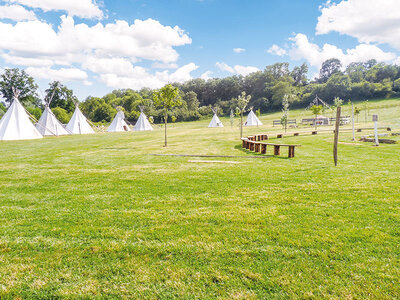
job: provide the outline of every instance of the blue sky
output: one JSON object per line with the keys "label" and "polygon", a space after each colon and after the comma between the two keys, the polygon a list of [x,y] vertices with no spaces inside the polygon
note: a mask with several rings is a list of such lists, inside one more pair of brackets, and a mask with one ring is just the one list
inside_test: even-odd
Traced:
{"label": "blue sky", "polygon": [[381,0],[378,7],[373,0],[326,1],[308,0],[162,0],[105,0],[100,3],[93,0],[57,0],[53,5],[44,0],[1,0],[0,5],[0,68],[15,67],[26,69],[40,85],[40,90],[44,91],[49,81],[59,80],[75,91],[81,101],[89,95],[101,96],[117,88],[135,88],[148,87],[157,88],[170,81],[182,81],[199,77],[205,78],[222,77],[238,74],[246,75],[276,62],[289,61],[292,67],[307,62],[310,67],[310,76],[315,75],[324,60],[333,57],[341,59],[344,66],[354,60],[361,61],[373,58],[390,63],[397,63],[400,46],[397,37],[400,26],[400,3],[395,0]]}

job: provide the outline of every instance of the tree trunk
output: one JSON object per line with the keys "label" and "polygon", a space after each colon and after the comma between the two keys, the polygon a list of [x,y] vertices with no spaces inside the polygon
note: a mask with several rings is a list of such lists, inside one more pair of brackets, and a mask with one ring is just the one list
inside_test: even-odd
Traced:
{"label": "tree trunk", "polygon": [[165,123],[165,143],[164,147],[167,147],[167,117],[168,119],[167,111],[165,111],[164,119]]}
{"label": "tree trunk", "polygon": [[315,131],[317,131],[317,119],[318,115],[317,114],[314,120],[315,124]]}
{"label": "tree trunk", "polygon": [[335,166],[337,166],[338,160],[338,146],[339,132],[339,128],[340,124],[338,120],[340,120],[341,112],[341,107],[337,107],[336,120],[335,126],[334,143],[333,151],[334,161]]}
{"label": "tree trunk", "polygon": [[243,114],[241,111],[240,118],[240,136],[242,139],[243,135],[243,120],[242,122],[243,118]]}

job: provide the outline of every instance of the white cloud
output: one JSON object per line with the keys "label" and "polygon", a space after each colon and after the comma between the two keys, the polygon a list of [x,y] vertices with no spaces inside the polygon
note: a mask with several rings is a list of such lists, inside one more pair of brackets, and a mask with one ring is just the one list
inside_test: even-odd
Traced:
{"label": "white cloud", "polygon": [[88,77],[87,73],[79,69],[73,68],[69,68],[53,69],[44,67],[40,68],[32,67],[26,69],[27,73],[36,78],[56,80],[64,82],[73,81],[86,81]]}
{"label": "white cloud", "polygon": [[251,73],[259,71],[260,70],[256,67],[250,66],[246,66],[236,65],[233,67],[230,66],[223,62],[217,62],[216,65],[221,71],[229,72],[229,73],[242,75],[245,76]]}
{"label": "white cloud", "polygon": [[318,19],[318,23],[316,29],[316,34],[326,34],[333,31],[357,38],[362,43],[369,43],[373,42],[380,43],[386,43],[400,50],[400,1],[396,0],[348,0],[337,3],[328,1],[321,10],[321,15]]}
{"label": "white cloud", "polygon": [[212,78],[211,75],[214,73],[211,71],[207,71],[203,73],[200,77],[202,79],[206,80],[206,81]]}
{"label": "white cloud", "polygon": [[283,56],[287,54],[287,51],[284,49],[275,44],[274,45],[270,47],[267,51],[268,53],[279,56]]}
{"label": "white cloud", "polygon": [[96,2],[97,1],[91,0],[8,0],[9,2],[14,3],[18,3],[25,6],[33,8],[37,8],[41,9],[45,12],[52,11],[65,11],[71,16],[77,16],[83,18],[98,18],[98,19],[103,17],[103,13]]}
{"label": "white cloud", "polygon": [[222,62],[217,62],[216,65],[221,71],[225,71],[231,73],[235,73],[234,69],[225,63],[224,62],[220,63]]}
{"label": "white cloud", "polygon": [[148,70],[142,67],[133,67],[130,73],[125,76],[119,76],[115,74],[100,74],[101,81],[105,83],[107,86],[115,88],[128,88],[139,89],[143,87],[155,88],[159,88],[163,86],[169,82],[183,82],[192,79],[191,72],[199,68],[194,63],[190,63],[183,66],[172,73],[167,72],[169,71],[157,72],[154,74],[149,73]]}
{"label": "white cloud", "polygon": [[235,72],[238,74],[245,76],[252,73],[259,71],[260,70],[256,67],[248,66],[235,65],[234,68]]}
{"label": "white cloud", "polygon": [[[86,70],[96,73],[101,81],[113,87],[118,87],[119,82],[126,88],[126,83],[135,80],[134,87],[157,87],[161,84],[170,81],[180,81],[191,78],[190,73],[198,67],[194,64],[189,64],[179,68],[176,62],[180,56],[173,47],[190,44],[191,40],[187,34],[178,27],[164,26],[154,19],[137,20],[131,25],[124,21],[118,21],[104,25],[100,23],[92,26],[82,23],[77,25],[71,16],[62,16],[60,26],[54,30],[51,24],[38,20],[18,22],[14,25],[0,22],[0,31],[3,35],[0,39],[0,56],[8,63],[29,68],[30,72],[34,77],[65,81],[78,80],[86,84],[90,84]],[[153,68],[172,69],[178,69],[172,73],[165,71],[152,74],[148,70],[133,64],[146,60],[153,61]],[[59,66],[65,66],[61,70]]]}
{"label": "white cloud", "polygon": [[293,43],[288,55],[294,60],[307,60],[312,66],[320,68],[323,62],[328,59],[333,58],[339,59],[344,67],[353,62],[364,62],[373,59],[382,62],[391,62],[397,58],[396,54],[389,52],[385,52],[375,45],[361,44],[352,49],[348,49],[344,51],[336,46],[329,44],[324,44],[321,48],[316,44],[310,42],[305,34],[297,34],[296,36],[290,39]]}
{"label": "white cloud", "polygon": [[246,51],[246,49],[242,48],[235,48],[232,50],[236,53],[242,53]]}
{"label": "white cloud", "polygon": [[32,20],[36,20],[36,16],[33,11],[29,11],[22,6],[18,5],[8,5],[4,6],[0,6],[0,19],[8,19],[16,21]]}
{"label": "white cloud", "polygon": [[174,69],[178,68],[178,65],[175,63],[164,63],[156,62],[152,64],[152,68],[159,69]]}

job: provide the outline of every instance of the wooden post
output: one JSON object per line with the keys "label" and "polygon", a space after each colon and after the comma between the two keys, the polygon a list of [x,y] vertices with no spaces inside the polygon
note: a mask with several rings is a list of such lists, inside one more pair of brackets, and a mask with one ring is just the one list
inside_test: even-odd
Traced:
{"label": "wooden post", "polygon": [[254,142],[251,142],[250,145],[250,151],[254,151]]}
{"label": "wooden post", "polygon": [[289,146],[288,155],[289,158],[293,158],[295,155],[295,146]]}
{"label": "wooden post", "polygon": [[373,115],[374,127],[375,142],[375,146],[379,146],[378,129],[378,115]]}
{"label": "wooden post", "polygon": [[267,145],[266,144],[262,144],[261,147],[261,152],[262,154],[266,154],[267,150]]}
{"label": "wooden post", "polygon": [[354,103],[352,103],[352,140],[355,141],[355,129],[354,114]]}
{"label": "wooden post", "polygon": [[259,143],[255,143],[255,151],[256,153],[260,152],[260,144]]}
{"label": "wooden post", "polygon": [[[339,132],[339,128],[340,122],[336,121],[335,124],[334,144],[333,153],[335,166],[337,166],[338,158],[338,144]],[[341,107],[337,107],[336,120],[340,120],[341,111]]]}
{"label": "wooden post", "polygon": [[280,155],[280,146],[278,145],[274,145],[274,155]]}
{"label": "wooden post", "polygon": [[164,118],[165,126],[165,142],[164,147],[167,147],[167,121],[168,117],[167,110],[165,110]]}

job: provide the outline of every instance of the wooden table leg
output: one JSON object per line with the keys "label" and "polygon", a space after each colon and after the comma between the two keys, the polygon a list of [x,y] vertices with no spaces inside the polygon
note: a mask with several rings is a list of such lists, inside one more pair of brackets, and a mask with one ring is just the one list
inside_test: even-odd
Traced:
{"label": "wooden table leg", "polygon": [[289,150],[287,151],[289,151],[288,156],[289,158],[293,158],[295,155],[295,146],[289,146]]}
{"label": "wooden table leg", "polygon": [[274,145],[274,155],[280,155],[280,146],[278,145]]}
{"label": "wooden table leg", "polygon": [[262,154],[266,154],[267,150],[267,145],[263,144],[261,146],[261,152]]}

